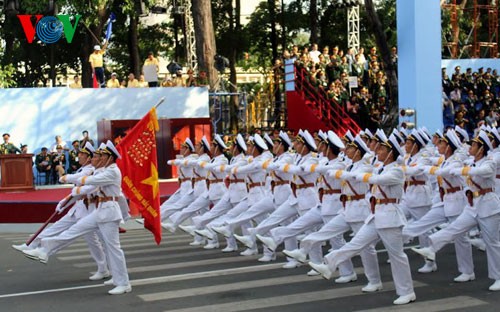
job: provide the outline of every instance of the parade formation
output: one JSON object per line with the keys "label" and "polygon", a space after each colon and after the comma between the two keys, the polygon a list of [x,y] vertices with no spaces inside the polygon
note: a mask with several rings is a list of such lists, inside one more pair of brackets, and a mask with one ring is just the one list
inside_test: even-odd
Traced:
{"label": "parade formation", "polygon": [[[222,247],[219,238],[226,239],[224,253],[238,252],[238,243],[247,248],[238,255],[249,256],[258,254],[260,243],[263,248],[259,262],[270,262],[279,257],[287,257],[283,269],[292,269],[308,264],[311,268],[307,276],[319,275],[340,284],[357,281],[351,258],[359,254],[368,283],[359,290],[366,293],[375,292],[383,289],[376,248],[380,240],[387,251],[397,297],[393,303],[397,305],[407,304],[416,300],[410,265],[403,246],[417,237],[420,247],[411,249],[424,257],[418,273],[429,274],[437,270],[437,254],[442,247],[454,242],[459,275],[452,281],[459,283],[475,280],[471,243],[487,252],[488,277],[493,280],[489,291],[500,291],[500,209],[497,184],[500,178],[498,171],[500,135],[496,128],[482,126],[476,137],[469,141],[466,133],[460,127],[430,134],[426,128],[410,130],[396,129],[388,136],[380,129],[373,133],[367,129],[355,135],[348,131],[340,137],[332,131],[320,131],[315,138],[306,130],[301,130],[292,138],[282,130],[272,135],[235,135],[233,142],[226,142],[216,133],[211,144],[205,136],[195,144],[187,137],[182,145],[178,156],[167,164],[178,167],[180,188],[161,206],[161,226],[172,233],[179,229],[193,236],[191,245],[213,250]],[[109,279],[104,284],[116,286],[108,294],[123,294],[131,291],[124,254],[120,246],[118,228],[120,222],[129,218],[127,205],[121,190],[121,173],[114,161],[122,156],[109,140],[96,150],[88,143],[79,152],[80,169],[76,173],[62,176],[61,180],[75,185],[70,194],[57,205],[56,211],[61,212],[71,207],[63,218],[43,231],[31,243],[11,246],[31,259],[46,263],[51,256],[82,235],[85,239],[98,268],[89,280]],[[142,224],[145,219],[135,219]],[[278,247],[283,243],[282,253]]]}

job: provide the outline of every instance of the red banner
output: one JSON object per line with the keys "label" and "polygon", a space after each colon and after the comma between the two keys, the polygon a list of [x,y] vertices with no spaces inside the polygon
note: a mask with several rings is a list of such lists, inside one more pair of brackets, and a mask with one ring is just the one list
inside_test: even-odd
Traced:
{"label": "red banner", "polygon": [[122,188],[124,193],[129,199],[133,203],[137,205],[144,219],[144,227],[153,233],[157,244],[161,243],[161,235],[160,200],[158,173],[156,139],[156,132],[159,128],[155,107],[130,130],[117,146],[122,158],[117,160],[117,164],[122,172]]}
{"label": "red banner", "polygon": [[98,82],[97,79],[95,72],[94,71],[92,75],[93,79],[93,88],[98,88],[100,87]]}

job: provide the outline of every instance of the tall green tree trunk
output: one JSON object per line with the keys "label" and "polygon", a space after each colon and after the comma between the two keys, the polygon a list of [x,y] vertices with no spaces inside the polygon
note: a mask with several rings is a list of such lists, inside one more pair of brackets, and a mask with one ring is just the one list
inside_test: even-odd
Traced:
{"label": "tall green tree trunk", "polygon": [[141,61],[139,53],[138,42],[138,17],[134,14],[130,14],[130,20],[128,38],[128,45],[130,60],[130,72],[134,74],[137,79],[138,79],[141,72]]}
{"label": "tall green tree trunk", "polygon": [[214,57],[216,53],[216,48],[215,37],[212,19],[212,12],[210,0],[198,0],[192,2],[192,12],[195,31],[196,43],[196,51],[198,62],[199,70],[205,70],[207,73],[211,89],[214,88],[218,78],[218,74],[214,66]]}
{"label": "tall green tree trunk", "polygon": [[388,91],[390,100],[387,104],[389,108],[387,112],[388,116],[382,126],[386,129],[390,129],[396,127],[398,123],[398,86],[397,69],[392,62],[390,57],[391,53],[384,30],[374,6],[373,0],[365,0],[365,6],[367,17],[370,27],[373,31],[385,70],[389,87]]}

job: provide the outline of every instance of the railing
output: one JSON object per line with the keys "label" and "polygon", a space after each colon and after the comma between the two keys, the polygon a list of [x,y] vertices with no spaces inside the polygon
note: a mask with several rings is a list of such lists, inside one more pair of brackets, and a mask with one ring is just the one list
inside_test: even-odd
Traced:
{"label": "railing", "polygon": [[309,72],[304,68],[300,66],[295,66],[295,89],[304,99],[307,106],[314,112],[316,116],[328,125],[335,132],[342,135],[349,129],[352,133],[357,133],[361,130],[357,123],[348,115],[342,104],[328,98],[326,91],[311,84]]}

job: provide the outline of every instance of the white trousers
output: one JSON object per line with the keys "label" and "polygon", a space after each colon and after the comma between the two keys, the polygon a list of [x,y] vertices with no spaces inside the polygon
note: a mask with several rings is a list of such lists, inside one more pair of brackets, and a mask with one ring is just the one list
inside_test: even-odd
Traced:
{"label": "white trousers", "polygon": [[[305,253],[309,252],[311,261],[317,263],[321,263],[321,260],[312,259],[310,251],[320,246],[323,241],[333,238],[337,241],[336,247],[332,245],[334,251],[338,250],[344,246],[345,242],[343,238],[343,234],[351,230],[356,234],[362,226],[364,222],[359,222],[349,223],[345,221],[344,215],[340,214],[332,219],[319,230],[306,236],[301,242],[301,250]],[[360,251],[360,255],[365,275],[370,283],[377,284],[381,282],[377,254],[375,248],[376,241]],[[350,258],[348,258],[343,262],[339,262],[338,266],[340,275],[349,275],[342,272],[353,272],[353,266]],[[324,257],[326,259],[332,255],[330,253]]]}
{"label": "white trousers", "polygon": [[500,214],[496,214],[485,218],[480,218],[477,216],[473,216],[471,212],[466,209],[454,221],[445,228],[433,234],[429,237],[431,244],[431,248],[436,252],[453,240],[463,236],[463,234],[478,225],[481,230],[482,236],[486,245],[486,250],[488,265],[488,277],[495,280],[500,280]]}
{"label": "white trousers", "polygon": [[176,228],[180,223],[196,214],[200,214],[208,210],[211,203],[216,204],[217,201],[212,202],[210,199],[203,196],[199,196],[190,204],[186,207],[181,210],[174,213],[169,217]]}
{"label": "white trousers", "polygon": [[392,228],[377,229],[373,219],[368,224],[364,224],[355,235],[352,240],[341,248],[330,253],[325,258],[325,262],[332,268],[336,268],[341,263],[349,259],[358,254],[366,248],[381,239],[388,252],[389,258],[391,262],[391,270],[396,290],[398,296],[408,295],[413,293],[413,283],[409,264],[407,256],[403,250],[402,227]]}
{"label": "white trousers", "polygon": [[265,219],[264,216],[270,213],[274,210],[273,196],[265,196],[263,199],[252,205],[247,209],[249,210],[244,211],[234,218],[227,219],[225,223],[227,224],[230,231],[232,232],[238,227],[244,224],[248,224],[252,219],[259,223]]}
{"label": "white trousers", "polygon": [[168,213],[167,211],[169,207],[181,199],[183,196],[179,188],[175,193],[170,196],[166,201],[161,204],[160,209],[160,215],[163,216],[167,215]]}
{"label": "white trousers", "polygon": [[[109,268],[113,277],[113,281],[116,286],[125,286],[129,284],[129,279],[124,254],[121,248],[119,237],[119,228],[120,220],[105,222],[97,222],[97,214],[93,212],[80,220],[68,229],[57,236],[44,238],[41,242],[41,246],[46,249],[49,256],[70,245],[73,241],[81,236],[94,232],[98,230],[101,232],[108,261]],[[102,210],[107,208],[98,208]]]}
{"label": "white trousers", "polygon": [[[426,233],[437,226],[445,222],[453,222],[458,216],[446,217],[444,212],[444,208],[441,206],[433,208],[419,220],[408,224],[403,229],[403,235],[405,242],[408,237],[415,237]],[[471,245],[465,234],[456,237],[454,241],[457,264],[459,273],[471,274],[474,272],[474,268],[472,256],[472,250]]]}
{"label": "white trousers", "polygon": [[[191,204],[197,199],[194,194],[194,192],[191,192],[191,193],[183,195],[179,200],[172,204],[168,204],[164,203],[162,206],[161,215],[162,222],[173,215],[174,213],[178,212],[187,207]],[[201,195],[200,197],[197,198],[201,198]]]}
{"label": "white trousers", "polygon": [[[430,206],[423,206],[421,207],[407,207],[405,208],[408,213],[413,220],[409,223],[415,222],[419,220],[424,216],[430,211]],[[431,233],[428,231],[419,235],[418,234],[419,244],[422,247],[428,247],[429,245],[429,240],[428,238]]]}
{"label": "white trousers", "polygon": [[[97,265],[97,271],[103,273],[108,271],[108,267],[105,253],[104,248],[98,235],[99,231],[95,231],[84,235],[84,238],[87,243],[90,253]],[[31,248],[36,248],[40,246],[43,238],[51,237],[56,236],[68,229],[72,226],[77,223],[78,219],[74,215],[70,216],[67,214],[60,219],[49,227],[44,229],[33,241],[29,246]]]}

